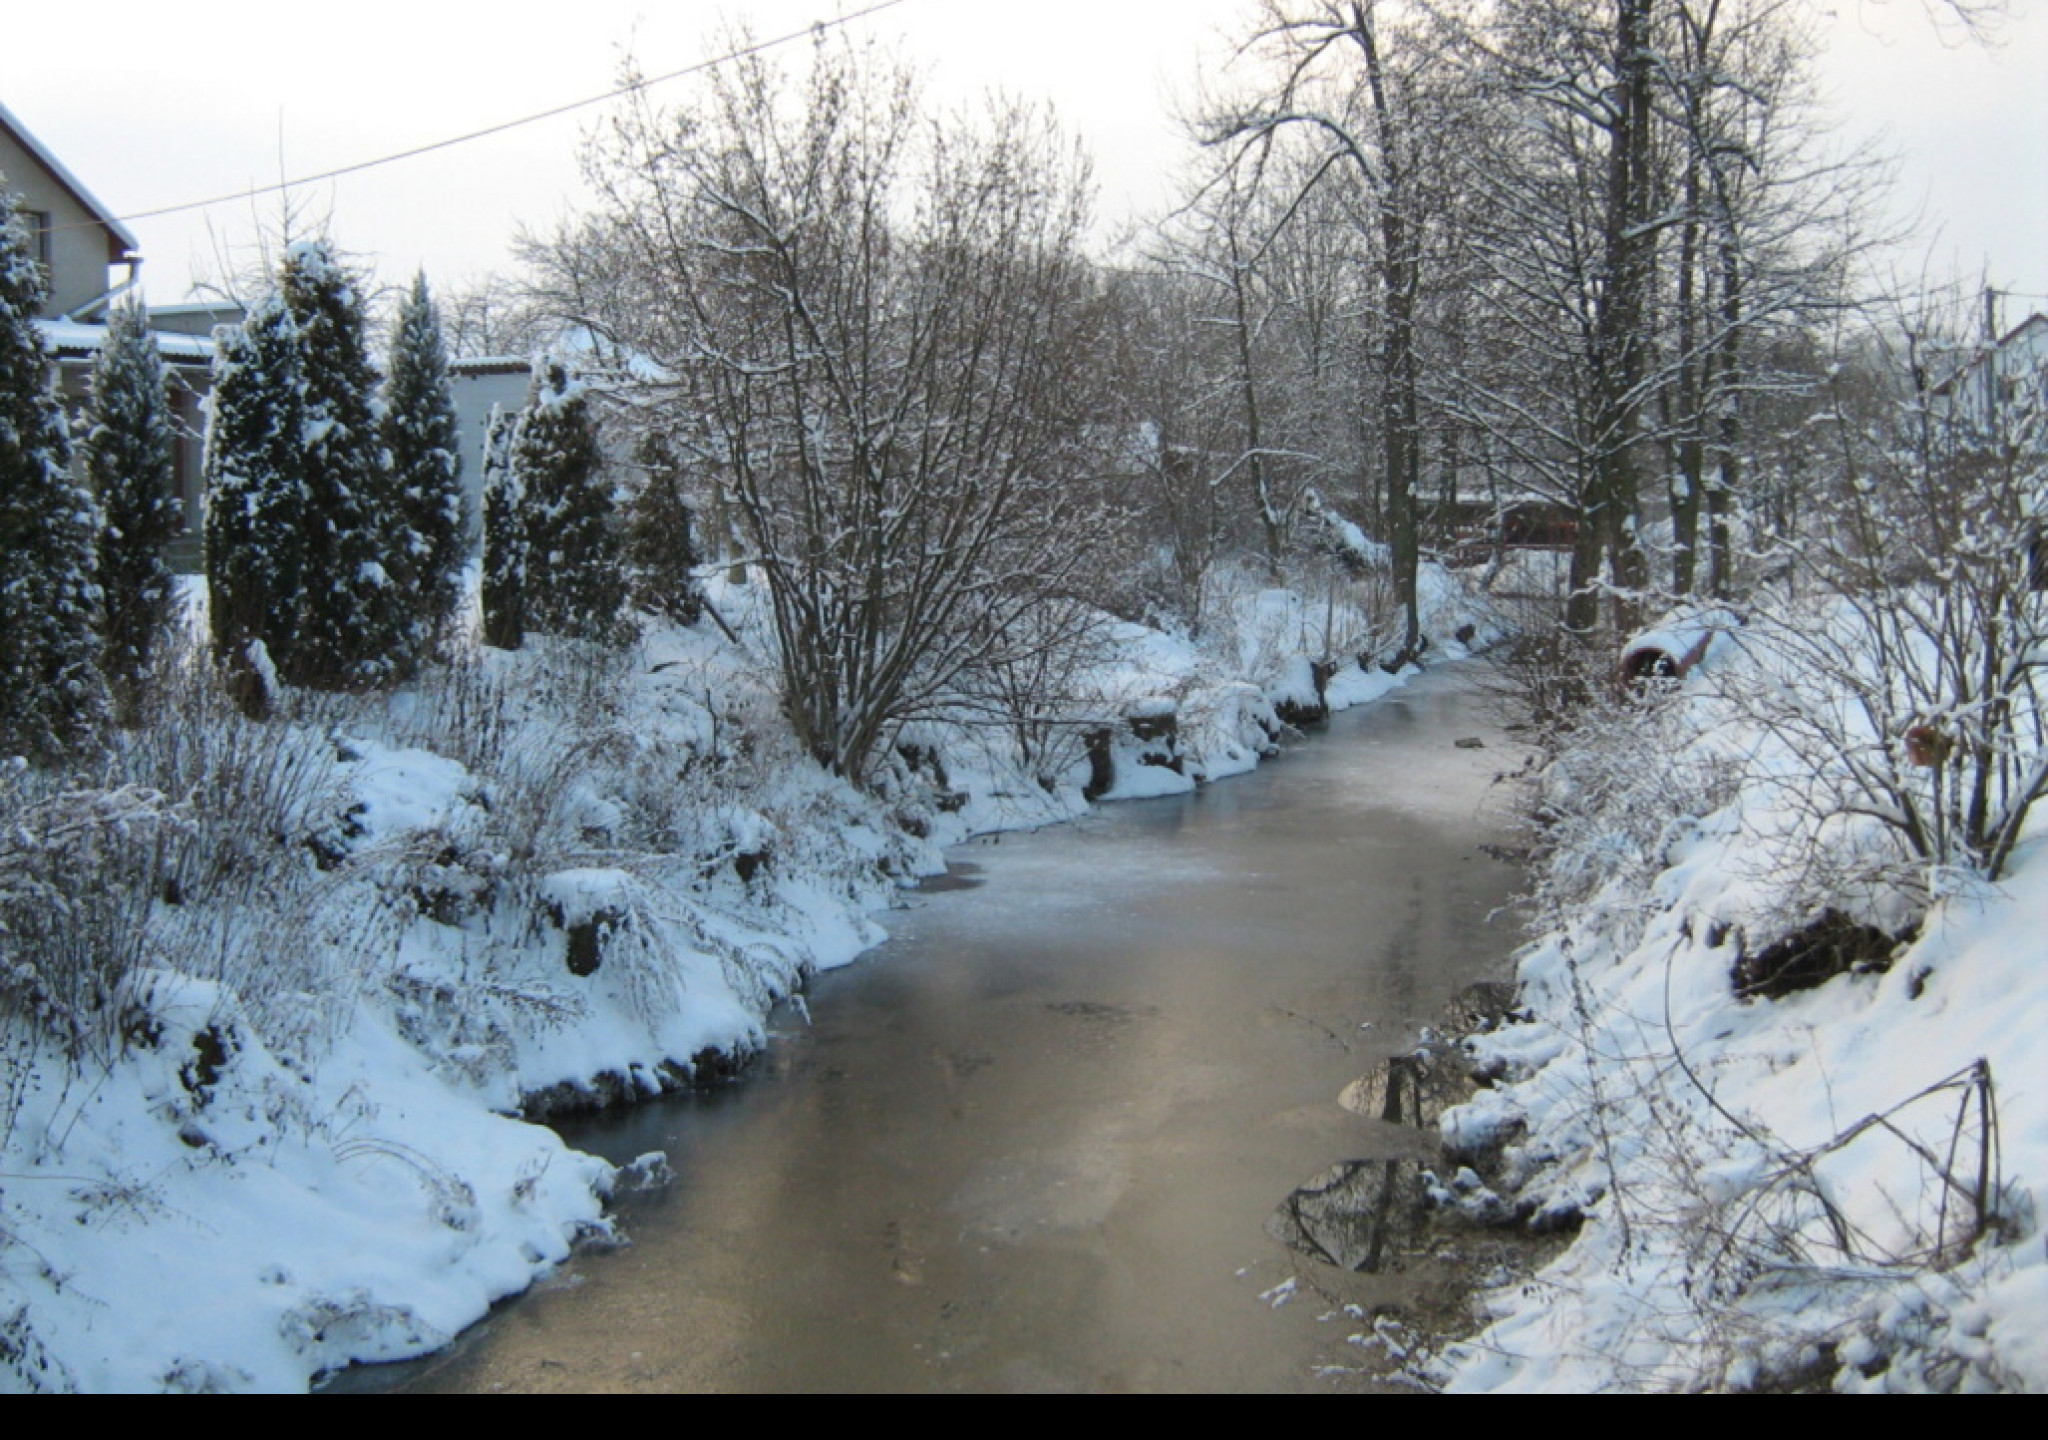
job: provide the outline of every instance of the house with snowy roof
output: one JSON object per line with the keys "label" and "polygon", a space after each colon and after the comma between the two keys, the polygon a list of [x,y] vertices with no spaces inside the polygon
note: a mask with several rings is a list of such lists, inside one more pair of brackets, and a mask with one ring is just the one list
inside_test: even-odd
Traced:
{"label": "house with snowy roof", "polygon": [[[45,270],[50,288],[38,325],[58,365],[58,391],[76,412],[86,403],[93,360],[106,337],[108,314],[115,301],[138,285],[142,260],[138,239],[4,104],[0,104],[0,185],[20,196],[32,230],[36,257]],[[241,320],[240,308],[229,305],[186,304],[150,308],[151,327],[171,378],[172,399],[179,431],[176,476],[187,532],[173,547],[173,560],[195,568],[200,534],[205,400],[211,386],[212,327]]]}
{"label": "house with snowy roof", "polygon": [[1952,418],[1987,436],[1998,435],[2004,427],[2023,416],[2048,416],[2048,316],[2036,311],[2003,335],[1970,351],[1951,375],[1933,388],[1935,398],[1946,404]]}

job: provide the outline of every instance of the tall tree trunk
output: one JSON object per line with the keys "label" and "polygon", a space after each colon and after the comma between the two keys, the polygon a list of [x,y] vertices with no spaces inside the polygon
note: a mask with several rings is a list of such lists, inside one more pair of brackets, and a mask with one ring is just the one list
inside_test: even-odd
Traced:
{"label": "tall tree trunk", "polygon": [[1636,529],[1640,485],[1636,450],[1641,386],[1645,372],[1647,306],[1656,241],[1650,229],[1652,109],[1650,32],[1653,0],[1617,0],[1614,51],[1616,86],[1609,138],[1608,183],[1603,231],[1603,283],[1598,317],[1595,410],[1597,444],[1592,521],[1609,558],[1615,594],[1614,621],[1625,632],[1641,624],[1641,596],[1648,584],[1648,567]]}
{"label": "tall tree trunk", "polygon": [[[1681,596],[1691,594],[1697,579],[1699,530],[1705,479],[1705,357],[1701,355],[1699,274],[1701,229],[1699,210],[1701,195],[1697,158],[1688,161],[1684,182],[1686,216],[1681,235],[1676,304],[1678,332],[1676,408],[1670,491],[1669,497],[1673,528],[1672,592]],[[1697,104],[1688,105],[1697,126]]]}
{"label": "tall tree trunk", "polygon": [[1411,212],[1413,197],[1407,166],[1405,122],[1391,104],[1369,2],[1352,4],[1353,33],[1364,55],[1369,89],[1381,139],[1380,281],[1386,326],[1383,357],[1382,432],[1385,461],[1388,530],[1396,602],[1403,612],[1403,641],[1389,665],[1397,669],[1418,658],[1423,647],[1418,600],[1419,539],[1416,510],[1420,471],[1419,377],[1415,343],[1415,313],[1420,281],[1419,236]]}
{"label": "tall tree trunk", "polygon": [[1257,386],[1249,295],[1250,269],[1240,252],[1236,219],[1229,225],[1229,277],[1239,373],[1239,389],[1245,435],[1246,460],[1263,533],[1265,565],[1270,578],[1279,581],[1285,547],[1285,519],[1272,493],[1265,459],[1263,426]]}
{"label": "tall tree trunk", "polygon": [[1601,561],[1606,537],[1600,523],[1599,477],[1596,472],[1581,475],[1578,484],[1578,513],[1573,532],[1564,623],[1567,632],[1582,639],[1589,639],[1598,627]]}
{"label": "tall tree trunk", "polygon": [[1716,442],[1716,474],[1705,499],[1709,518],[1708,590],[1717,600],[1729,597],[1732,584],[1732,549],[1729,518],[1741,481],[1739,448],[1741,440],[1740,388],[1742,359],[1741,334],[1744,318],[1744,288],[1739,248],[1731,233],[1722,243],[1722,314],[1714,390],[1715,404],[1718,411]]}

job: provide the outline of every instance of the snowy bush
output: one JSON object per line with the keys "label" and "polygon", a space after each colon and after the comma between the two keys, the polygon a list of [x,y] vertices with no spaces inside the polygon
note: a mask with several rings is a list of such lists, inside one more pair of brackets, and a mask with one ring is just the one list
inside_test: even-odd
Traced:
{"label": "snowy bush", "polygon": [[511,464],[516,473],[521,519],[526,535],[525,624],[534,631],[588,641],[615,642],[623,637],[621,613],[627,593],[622,544],[612,498],[612,482],[588,391],[561,360],[546,357],[537,365],[533,393],[517,424],[511,444]]}
{"label": "snowy bush", "polygon": [[[914,77],[867,51],[824,45],[794,74],[759,60],[711,75],[689,105],[665,114],[646,97],[593,140],[585,159],[605,204],[551,255],[552,281],[580,288],[585,322],[662,368],[633,378],[631,400],[672,414],[694,469],[720,477],[770,599],[784,712],[808,749],[830,772],[864,783],[903,723],[931,718],[953,704],[969,671],[1041,645],[1028,619],[1051,599],[1079,591],[1101,527],[1077,417],[1089,413],[1087,364],[1103,321],[1095,274],[1081,253],[1086,188],[1051,122],[1021,109],[992,113],[983,125],[918,115]],[[681,228],[658,217],[688,212],[697,218]]]}
{"label": "snowy bush", "polygon": [[1546,927],[1574,919],[1594,924],[1602,916],[1631,936],[1655,901],[1647,894],[1650,880],[1669,863],[1676,845],[1733,800],[1744,777],[1738,761],[1694,743],[1688,729],[1694,718],[1667,695],[1611,694],[1578,710],[1570,746],[1545,770],[1537,784],[1534,811],[1546,857],[1535,895],[1539,924]]}
{"label": "snowy bush", "polygon": [[17,755],[56,764],[91,749],[107,719],[107,694],[98,669],[100,609],[94,550],[99,518],[93,499],[72,480],[67,421],[48,385],[53,366],[34,323],[47,289],[17,196],[0,185],[0,761]]}
{"label": "snowy bush", "polygon": [[167,965],[233,988],[257,1015],[301,1039],[332,992],[313,972],[313,941],[300,932],[332,834],[346,817],[321,812],[332,744],[302,726],[262,726],[243,719],[225,700],[200,661],[188,654],[166,668],[145,724],[113,735],[97,783],[12,771],[0,789],[6,831],[0,842],[0,953],[8,968],[8,1008],[82,1061],[104,1068],[117,1057],[146,1018],[135,1014],[125,979],[142,968]]}
{"label": "snowy bush", "polygon": [[[189,823],[158,791],[135,785],[108,789],[68,786],[11,767],[0,772],[0,1047],[33,1046],[35,1035],[53,1041],[76,1060],[105,1064],[120,1047],[127,978],[154,958],[145,925],[165,845]],[[76,883],[81,874],[94,877],[89,886]],[[0,1134],[9,1115],[0,1112]]]}
{"label": "snowy bush", "polygon": [[[1538,939],[1520,957],[1521,999],[1533,1018],[1473,1041],[1477,1061],[1498,1087],[1442,1121],[1447,1144],[1488,1151],[1489,1178],[1537,1226],[1585,1222],[1571,1250],[1519,1293],[1490,1299],[1491,1327],[1440,1376],[1459,1388],[1779,1387],[1948,1388],[2040,1383],[2030,1300],[2041,1267],[2009,1241],[2032,1232],[2030,1184],[2048,1162],[2032,1098],[2014,1091],[2042,1021],[2019,934],[2040,923],[2037,878],[2009,905],[1980,887],[1933,893],[1888,824],[1865,813],[1855,744],[1878,749],[1858,694],[1885,690],[1878,649],[1821,625],[1780,646],[1782,618],[1754,616],[1687,678],[1587,708],[1537,787],[1546,850],[1535,899]],[[1771,989],[1742,983],[1768,953],[1859,925],[1873,940],[1860,954],[1841,947],[1798,982]],[[1829,741],[1808,746],[1786,714],[1826,718]],[[1786,667],[1786,654],[1825,651],[1829,664]],[[1860,665],[1873,671],[1849,687],[1836,674]]]}
{"label": "snowy bush", "polygon": [[1755,662],[1723,687],[1727,707],[1785,752],[1775,786],[1780,803],[1805,810],[1835,857],[1919,910],[1962,883],[2003,879],[2036,804],[2048,790],[2048,724],[2039,679],[2048,656],[2040,511],[2048,474],[2048,418],[2019,403],[2001,411],[1999,434],[1986,437],[1954,416],[1927,414],[1924,397],[1863,432],[1840,425],[1847,475],[1812,499],[1811,534],[1782,546],[1783,586],[1755,596],[1740,637]]}
{"label": "snowy bush", "polygon": [[392,485],[375,419],[375,377],[366,352],[361,286],[322,242],[292,245],[278,274],[276,292],[257,303],[244,325],[223,328],[218,342],[207,463],[207,570],[215,650],[229,666],[253,665],[255,641],[286,683],[334,690],[388,684],[410,672],[422,648],[413,592],[422,546]]}
{"label": "snowy bush", "polygon": [[176,488],[174,413],[164,368],[144,310],[132,299],[115,307],[93,373],[90,429],[83,447],[87,478],[100,502],[103,518],[98,538],[97,571],[105,611],[103,666],[123,724],[139,718],[142,691],[156,665],[177,613],[177,593],[164,550],[183,524]]}
{"label": "snowy bush", "polygon": [[1014,749],[1014,762],[1049,791],[1080,756],[1085,746],[1085,730],[1102,714],[1101,696],[1090,681],[1108,657],[1109,616],[1082,600],[1055,596],[1012,618],[1003,644],[992,644],[983,662],[966,667],[959,678],[960,695],[946,718],[969,727],[992,726],[1005,735]]}
{"label": "snowy bush", "polygon": [[228,988],[278,1047],[293,1055],[318,1051],[353,992],[325,978],[317,905],[335,891],[332,876],[344,857],[349,821],[331,779],[336,748],[319,723],[319,700],[303,697],[313,714],[285,712],[279,725],[250,722],[228,701],[199,657],[188,653],[169,669],[147,724],[119,735],[109,757],[108,772],[117,779],[176,799],[183,825],[150,852],[135,929],[177,970]]}
{"label": "snowy bush", "polygon": [[461,434],[454,406],[439,312],[422,273],[416,276],[394,322],[378,429],[389,473],[387,496],[398,512],[390,518],[390,546],[402,553],[403,565],[393,567],[392,576],[410,583],[400,604],[411,625],[405,636],[407,669],[438,647],[450,631],[457,608],[467,526],[461,482]]}

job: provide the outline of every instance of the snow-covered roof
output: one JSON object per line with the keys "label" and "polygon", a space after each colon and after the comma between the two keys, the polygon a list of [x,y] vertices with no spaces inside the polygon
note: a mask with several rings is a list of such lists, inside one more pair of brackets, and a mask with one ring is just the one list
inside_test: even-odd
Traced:
{"label": "snow-covered roof", "polygon": [[1933,393],[1938,396],[1948,396],[1994,358],[2026,349],[2028,359],[2040,352],[2036,349],[2048,335],[2048,316],[2038,311],[2031,314],[1994,343],[1979,344],[1968,351],[1951,374],[1934,386]]}
{"label": "snow-covered roof", "polygon": [[97,199],[26,127],[4,104],[0,102],[0,125],[62,185],[128,252],[139,252],[140,242],[115,215],[113,211]]}
{"label": "snow-covered roof", "polygon": [[[84,358],[96,354],[105,342],[108,330],[106,325],[67,320],[35,320],[35,324],[51,348],[61,358]],[[175,363],[210,363],[215,352],[211,338],[157,330],[152,333],[162,357]]]}
{"label": "snow-covered roof", "polygon": [[473,357],[452,359],[449,363],[450,373],[468,376],[491,374],[529,374],[532,368],[533,362],[530,356],[494,356],[490,357]]}
{"label": "snow-covered roof", "polygon": [[548,348],[550,354],[574,368],[588,380],[595,382],[602,378],[660,384],[676,378],[668,368],[643,352],[620,345],[585,326],[573,326],[564,330]]}

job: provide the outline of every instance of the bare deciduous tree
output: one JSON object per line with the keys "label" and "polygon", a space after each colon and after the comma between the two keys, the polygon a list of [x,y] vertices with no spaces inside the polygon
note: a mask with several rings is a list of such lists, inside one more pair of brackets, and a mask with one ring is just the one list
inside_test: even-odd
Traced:
{"label": "bare deciduous tree", "polygon": [[1405,617],[1405,634],[1394,663],[1418,656],[1423,645],[1416,591],[1419,544],[1417,505],[1422,461],[1421,366],[1417,326],[1425,281],[1429,197],[1424,150],[1426,137],[1441,128],[1414,57],[1422,52],[1403,35],[1398,59],[1387,47],[1388,24],[1374,0],[1323,0],[1308,5],[1269,0],[1256,41],[1276,57],[1278,82],[1272,91],[1219,121],[1216,139],[1236,144],[1247,157],[1261,155],[1282,134],[1305,134],[1316,153],[1299,188],[1304,194],[1335,174],[1349,176],[1365,193],[1358,220],[1371,230],[1370,260],[1378,341],[1376,361],[1385,522],[1397,597]]}
{"label": "bare deciduous tree", "polygon": [[1096,282],[1078,247],[1086,212],[1086,168],[1042,115],[996,108],[978,121],[925,119],[909,75],[867,52],[820,47],[798,81],[757,59],[720,71],[688,106],[663,114],[640,93],[591,147],[585,161],[602,207],[557,249],[549,270],[569,317],[633,359],[622,380],[665,410],[680,459],[727,493],[772,602],[785,712],[818,762],[858,782],[901,723],[958,702],[967,673],[1048,644],[1044,625],[1022,623],[1044,599],[1074,586],[1091,536],[1081,373],[1100,311]]}
{"label": "bare deciduous tree", "polygon": [[[2048,792],[2048,713],[2042,705],[2040,671],[2048,659],[2041,510],[2048,473],[2048,379],[2027,374],[2007,405],[1975,407],[1965,384],[1929,386],[1913,352],[1941,322],[1924,312],[1904,322],[1916,343],[1882,352],[1868,346],[1836,368],[1833,484],[1814,488],[1804,537],[1787,543],[1788,594],[1761,597],[1765,623],[1753,627],[1779,659],[1786,683],[1758,691],[1750,706],[1802,757],[1824,813],[1864,816],[1891,832],[1914,872],[1893,879],[1923,903],[1939,890],[1944,870],[2002,878],[2032,807]],[[1855,368],[1888,385],[1850,392],[1844,373]]]}

